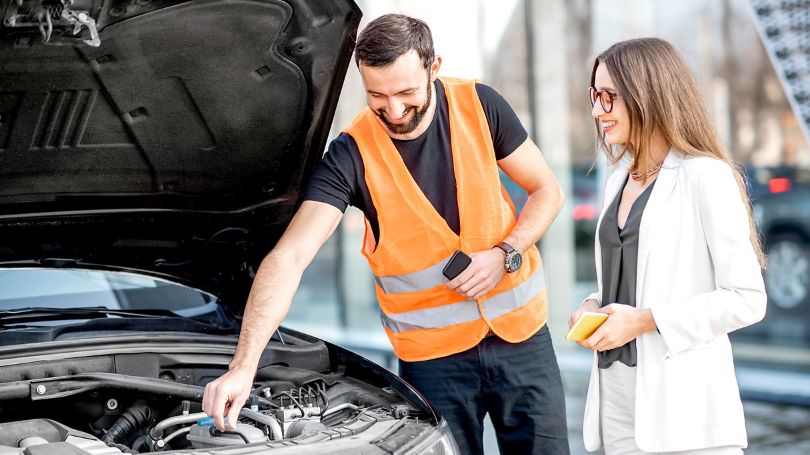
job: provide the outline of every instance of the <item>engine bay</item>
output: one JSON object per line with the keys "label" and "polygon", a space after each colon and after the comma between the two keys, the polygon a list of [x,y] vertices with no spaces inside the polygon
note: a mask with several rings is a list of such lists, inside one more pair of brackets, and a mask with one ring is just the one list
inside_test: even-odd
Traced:
{"label": "engine bay", "polygon": [[399,432],[415,437],[420,431],[433,431],[429,413],[413,405],[387,383],[373,367],[339,358],[322,342],[270,343],[262,357],[251,395],[241,413],[235,430],[220,431],[201,409],[204,385],[226,371],[232,347],[220,353],[222,346],[195,344],[195,349],[190,349],[187,341],[163,339],[159,342],[128,343],[124,346],[97,343],[63,356],[45,351],[14,360],[2,359],[0,372],[0,454],[111,454],[214,449],[250,444],[282,448],[356,436],[376,426],[375,434]]}

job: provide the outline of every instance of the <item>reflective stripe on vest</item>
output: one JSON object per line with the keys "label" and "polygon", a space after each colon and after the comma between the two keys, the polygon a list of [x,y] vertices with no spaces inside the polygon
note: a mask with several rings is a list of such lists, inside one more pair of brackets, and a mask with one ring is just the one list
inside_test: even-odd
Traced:
{"label": "reflective stripe on vest", "polygon": [[389,294],[415,292],[432,288],[447,282],[447,280],[442,273],[442,271],[452,256],[449,256],[436,264],[423,270],[408,274],[396,276],[375,276],[375,279],[384,293]]}
{"label": "reflective stripe on vest", "polygon": [[[477,301],[469,300],[432,308],[392,314],[386,314],[381,311],[380,315],[383,326],[394,332],[400,332],[408,330],[445,327],[475,320],[481,317]],[[494,319],[526,304],[546,287],[542,266],[528,280],[514,288],[495,295],[481,303],[486,319]]]}

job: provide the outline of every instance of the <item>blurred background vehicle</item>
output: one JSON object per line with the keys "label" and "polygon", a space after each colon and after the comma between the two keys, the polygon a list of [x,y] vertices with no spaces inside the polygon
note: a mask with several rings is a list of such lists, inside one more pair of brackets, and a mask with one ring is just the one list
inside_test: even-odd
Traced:
{"label": "blurred background vehicle", "polygon": [[765,275],[765,281],[769,304],[765,320],[740,332],[739,337],[752,342],[758,340],[789,346],[810,346],[810,266],[810,169],[784,166],[774,167],[756,167],[748,166],[746,171],[753,210],[768,257],[768,265]]}

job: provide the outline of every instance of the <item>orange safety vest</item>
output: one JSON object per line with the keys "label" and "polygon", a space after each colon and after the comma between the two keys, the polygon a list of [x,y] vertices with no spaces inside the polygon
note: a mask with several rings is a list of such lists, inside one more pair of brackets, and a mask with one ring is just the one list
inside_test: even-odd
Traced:
{"label": "orange safety vest", "polygon": [[475,88],[475,81],[442,78],[448,103],[451,145],[456,182],[460,223],[460,236],[454,232],[419,188],[387,133],[369,107],[365,108],[345,131],[356,140],[365,169],[365,179],[378,214],[379,243],[375,239],[367,219],[363,251],[375,276],[377,297],[381,310],[382,323],[397,356],[404,361],[430,360],[464,351],[478,344],[491,328],[502,339],[514,343],[526,340],[543,326],[547,319],[547,294],[539,251],[534,245],[523,254],[523,266],[516,272],[506,274],[493,291],[477,301],[467,300],[457,293],[444,287],[447,281],[441,271],[457,248],[467,253],[486,250],[506,237],[516,223],[514,205],[501,183],[489,126]]}

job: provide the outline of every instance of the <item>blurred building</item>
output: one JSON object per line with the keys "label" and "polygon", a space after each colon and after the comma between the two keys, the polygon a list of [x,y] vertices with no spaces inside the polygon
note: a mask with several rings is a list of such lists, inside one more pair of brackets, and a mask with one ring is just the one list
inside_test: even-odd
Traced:
{"label": "blurred building", "polygon": [[[645,0],[596,1],[590,0],[429,1],[423,0],[395,1],[357,1],[364,13],[364,23],[384,13],[399,12],[426,19],[434,33],[437,51],[445,60],[440,74],[476,78],[496,88],[508,100],[549,161],[567,192],[567,204],[541,244],[551,289],[552,312],[550,325],[560,347],[571,347],[559,339],[571,310],[594,287],[593,238],[601,197],[604,164],[597,158],[587,88],[594,57],[614,42],[635,37],[656,36],[669,40],[682,52],[697,78],[721,136],[736,160],[747,170],[756,212],[772,257],[768,280],[772,307],[765,322],[741,332],[734,347],[740,355],[807,368],[810,364],[810,209],[786,198],[808,188],[805,199],[810,201],[810,148],[758,32],[753,8],[747,0],[652,2]],[[388,346],[379,323],[372,276],[359,252],[364,228],[363,214],[350,208],[340,226],[305,275],[286,324],[351,345],[367,343],[383,350]],[[333,125],[333,137],[353,118],[366,101],[354,64],[349,70]],[[807,216],[807,235],[792,230],[791,224],[765,210],[780,206],[794,217]]]}

